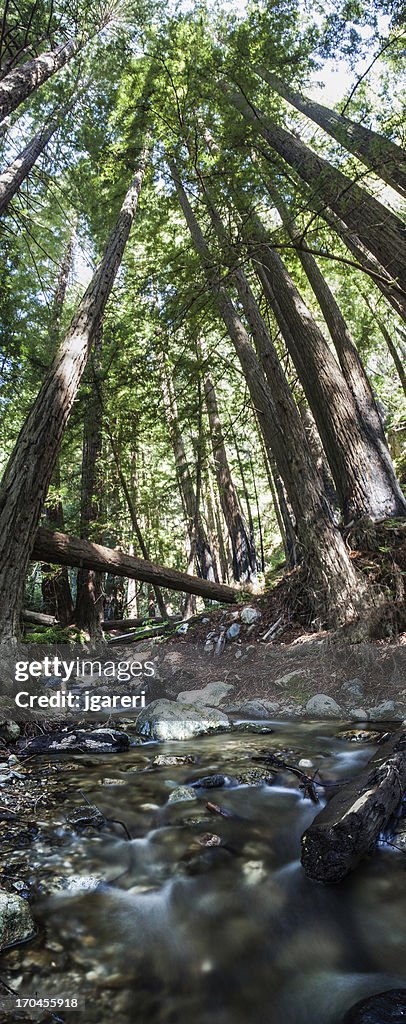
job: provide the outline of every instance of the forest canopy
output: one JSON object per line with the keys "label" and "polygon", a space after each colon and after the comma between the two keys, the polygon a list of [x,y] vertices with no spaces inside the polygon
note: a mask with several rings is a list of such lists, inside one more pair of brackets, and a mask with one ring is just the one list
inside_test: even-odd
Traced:
{"label": "forest canopy", "polygon": [[69,4],[6,0],[0,28],[0,317],[2,481],[0,487],[0,639],[7,643],[20,637],[22,608],[51,614],[62,627],[73,625],[98,638],[105,620],[194,613],[216,591],[183,582],[119,560],[126,555],[218,585],[217,598],[234,599],[221,585],[260,592],[283,587],[282,607],[312,628],[355,628],[355,635],[391,636],[404,629],[405,519],[406,291],[404,105],[401,70],[405,51],[401,4],[280,0],[243,4],[75,1]]}

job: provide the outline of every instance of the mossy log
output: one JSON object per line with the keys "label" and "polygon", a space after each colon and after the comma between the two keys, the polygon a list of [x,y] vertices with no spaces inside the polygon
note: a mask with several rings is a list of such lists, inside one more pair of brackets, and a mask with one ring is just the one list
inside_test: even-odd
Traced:
{"label": "mossy log", "polygon": [[342,880],[374,846],[380,834],[385,828],[399,804],[406,789],[406,729],[402,728],[386,741],[356,778],[344,786],[336,793],[302,836],[302,865],[309,878],[324,883],[336,883]]}

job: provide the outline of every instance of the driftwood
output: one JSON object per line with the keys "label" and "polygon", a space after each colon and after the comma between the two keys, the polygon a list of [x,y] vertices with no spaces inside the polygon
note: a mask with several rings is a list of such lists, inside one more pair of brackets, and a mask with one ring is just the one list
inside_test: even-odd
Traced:
{"label": "driftwood", "polygon": [[79,567],[109,573],[118,576],[137,579],[160,587],[198,595],[210,600],[231,603],[238,601],[241,595],[238,590],[228,585],[220,584],[203,579],[132,556],[85,540],[41,527],[37,532],[32,555],[32,560]]}
{"label": "driftwood", "polygon": [[406,729],[399,729],[379,750],[357,777],[337,792],[302,836],[302,865],[309,878],[326,883],[340,882],[358,863],[362,857],[372,850],[376,841],[400,803],[406,787]]}
{"label": "driftwood", "polygon": [[58,619],[54,616],[29,610],[22,610],[21,617],[24,622],[31,623],[37,625],[51,627],[59,625]]}

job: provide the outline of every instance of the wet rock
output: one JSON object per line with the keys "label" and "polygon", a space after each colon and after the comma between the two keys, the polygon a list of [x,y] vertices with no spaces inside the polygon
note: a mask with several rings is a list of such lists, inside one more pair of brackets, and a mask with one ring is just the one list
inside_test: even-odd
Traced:
{"label": "wet rock", "polygon": [[217,707],[220,703],[234,688],[233,684],[228,684],[221,681],[214,681],[209,683],[204,687],[197,690],[183,691],[178,694],[177,699],[178,703],[191,704],[195,704],[212,707]]}
{"label": "wet rock", "polygon": [[197,758],[193,754],[179,755],[170,755],[160,754],[155,756],[151,762],[152,766],[162,767],[180,765],[187,765],[196,762]]}
{"label": "wet rock", "polygon": [[391,718],[395,711],[395,702],[391,700],[387,700],[380,703],[369,710],[370,718],[371,720],[380,719]]}
{"label": "wet rock", "polygon": [[247,625],[251,625],[258,621],[261,617],[261,613],[259,610],[249,606],[244,608],[241,613],[241,621]]}
{"label": "wet rock", "polygon": [[137,719],[137,733],[152,740],[188,740],[195,736],[202,735],[218,730],[229,729],[229,721],[227,716],[216,708],[161,699],[153,702],[143,709]]}
{"label": "wet rock", "polygon": [[246,733],[266,735],[271,734],[275,731],[268,726],[262,724],[258,722],[241,722],[233,725],[233,731],[241,733]]}
{"label": "wet rock", "polygon": [[28,903],[22,898],[14,893],[10,893],[4,890],[0,890],[0,949],[16,943],[23,942],[34,936],[35,932],[35,926]]}
{"label": "wet rock", "polygon": [[74,875],[70,876],[58,875],[53,875],[51,878],[42,880],[39,888],[41,895],[55,895],[61,892],[75,894],[93,891],[103,884],[104,880],[100,875],[92,874],[86,875]]}
{"label": "wet rock", "polygon": [[229,784],[230,780],[227,776],[220,774],[213,774],[215,775],[206,776],[194,781],[189,784],[195,788],[221,788]]}
{"label": "wet rock", "polygon": [[105,818],[96,806],[85,803],[77,807],[73,808],[66,814],[66,818],[69,825],[77,830],[80,830],[87,827],[101,828],[105,822]]}
{"label": "wet rock", "polygon": [[101,779],[99,784],[105,786],[122,786],[126,784],[125,780],[115,778],[105,777]]}
{"label": "wet rock", "polygon": [[347,730],[340,732],[338,738],[353,743],[376,743],[380,737],[380,733],[372,730],[353,729],[351,730]]}
{"label": "wet rock", "polygon": [[275,779],[275,773],[272,772],[264,766],[263,768],[252,768],[244,770],[238,773],[234,773],[233,778],[237,785],[259,786],[262,785],[271,785]]}
{"label": "wet rock", "polygon": [[298,767],[302,769],[303,770],[310,769],[314,767],[314,764],[312,760],[304,758],[301,758],[298,763]]}
{"label": "wet rock", "polygon": [[330,696],[322,693],[321,693],[315,695],[307,702],[305,710],[307,714],[325,718],[339,718],[343,716],[343,711],[339,704]]}
{"label": "wet rock", "polygon": [[173,804],[182,802],[195,800],[197,799],[195,791],[191,786],[179,786],[174,789],[171,793],[168,799],[168,803]]}
{"label": "wet rock", "polygon": [[129,737],[123,732],[117,730],[104,728],[89,731],[77,729],[41,734],[26,741],[22,741],[20,745],[20,751],[25,754],[38,753],[45,753],[49,754],[70,751],[91,753],[105,753],[126,750],[130,745]]}
{"label": "wet rock", "polygon": [[221,837],[216,834],[206,832],[196,837],[196,841],[202,846],[209,847],[222,846],[222,841]]}
{"label": "wet rock", "polygon": [[356,1003],[346,1014],[343,1020],[342,1024],[401,1024],[401,1020],[406,1019],[406,989],[393,989],[385,992],[373,995]]}

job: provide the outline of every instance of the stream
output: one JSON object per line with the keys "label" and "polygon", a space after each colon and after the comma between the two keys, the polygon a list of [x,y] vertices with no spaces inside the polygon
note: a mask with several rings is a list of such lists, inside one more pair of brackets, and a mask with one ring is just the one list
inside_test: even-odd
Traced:
{"label": "stream", "polygon": [[[38,931],[33,940],[3,953],[0,976],[13,991],[49,997],[78,997],[79,1008],[14,1012],[0,1018],[1,1022],[22,1021],[133,1024],[340,1024],[345,1011],[362,997],[405,985],[406,916],[405,855],[383,844],[345,883],[327,889],[306,879],[299,861],[301,835],[320,808],[303,796],[297,776],[281,770],[270,785],[229,785],[226,780],[262,766],[251,758],[269,750],[294,763],[307,758],[326,780],[345,780],[354,775],[377,749],[372,743],[353,744],[340,738],[339,723],[269,722],[272,733],[236,732],[207,736],[183,743],[143,743],[122,754],[36,758],[33,768],[55,791],[58,800],[51,813],[38,804],[34,837],[15,838],[6,851],[8,867],[30,893]],[[71,809],[86,806],[86,797],[110,822],[101,828],[79,825],[75,831],[68,819]],[[221,788],[195,788],[193,798],[167,803],[171,792],[194,781],[221,773],[227,778]],[[153,765],[156,755],[194,755],[194,763]],[[208,800],[230,813],[228,817],[207,811]]]}

